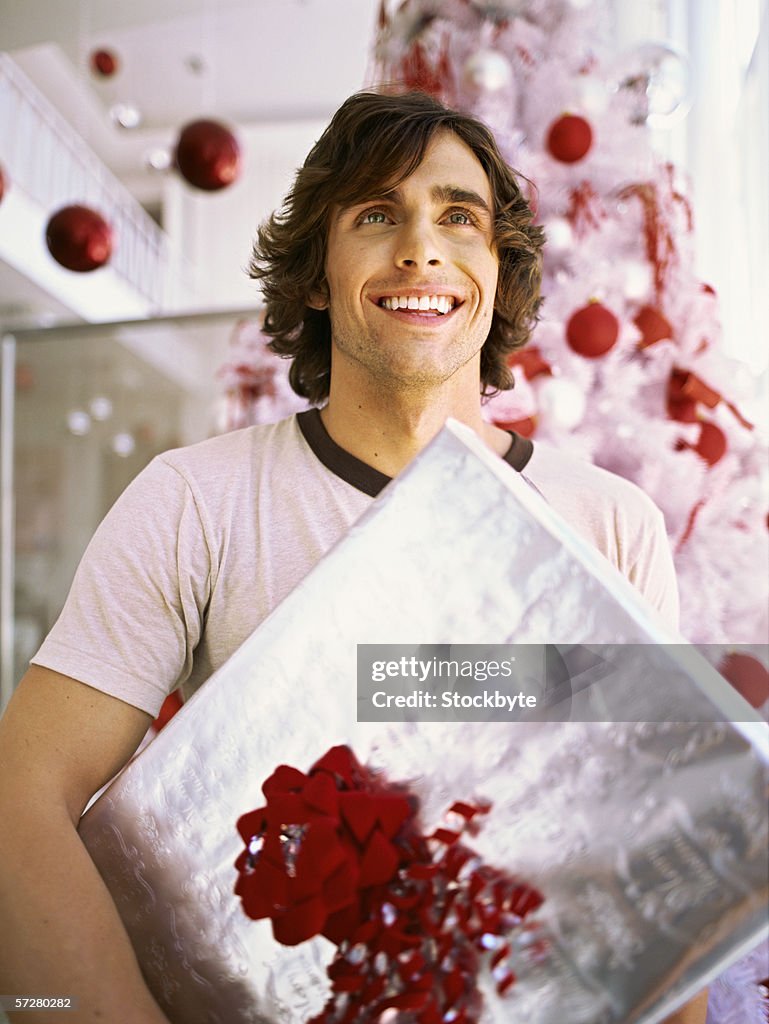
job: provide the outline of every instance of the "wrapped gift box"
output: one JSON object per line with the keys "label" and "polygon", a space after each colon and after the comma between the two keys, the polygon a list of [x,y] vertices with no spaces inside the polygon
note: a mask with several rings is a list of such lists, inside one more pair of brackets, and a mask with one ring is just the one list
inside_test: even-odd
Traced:
{"label": "wrapped gift box", "polygon": [[[329,992],[325,970],[336,949],[321,937],[290,949],[274,942],[269,921],[248,920],[234,894],[234,862],[243,847],[234,825],[240,815],[263,803],[261,785],[280,763],[306,769],[333,744],[344,743],[393,781],[406,780],[420,799],[425,832],[439,824],[452,801],[487,799],[494,805],[472,845],[487,862],[520,875],[545,893],[537,927],[548,936],[545,955],[520,943],[517,983],[502,997],[487,986],[482,1021],[510,1024],[656,1023],[765,935],[767,883],[766,728],[698,653],[667,633],[634,590],[604,558],[574,534],[524,479],[491,453],[466,428],[450,423],[307,577],[94,804],[81,821],[80,833],[115,899],[151,988],[173,1024],[300,1024],[321,1010]],[[527,721],[357,722],[356,657],[357,644],[446,645],[507,644],[611,645],[632,651],[633,683],[618,702],[623,673],[612,673],[613,710],[605,720]],[[608,721],[630,703],[642,678],[643,702],[621,721]],[[651,660],[645,674],[634,662],[645,651]],[[679,710],[669,703],[673,677]]]}

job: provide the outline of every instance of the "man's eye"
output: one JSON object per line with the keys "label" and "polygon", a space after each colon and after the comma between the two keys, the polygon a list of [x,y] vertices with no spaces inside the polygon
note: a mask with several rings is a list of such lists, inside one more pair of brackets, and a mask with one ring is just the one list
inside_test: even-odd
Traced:
{"label": "man's eye", "polygon": [[386,216],[384,212],[380,210],[369,210],[362,215],[359,222],[366,224],[380,224],[385,222]]}
{"label": "man's eye", "polygon": [[453,211],[447,216],[450,223],[459,225],[472,224],[473,221],[470,215],[466,212],[457,210],[458,211]]}

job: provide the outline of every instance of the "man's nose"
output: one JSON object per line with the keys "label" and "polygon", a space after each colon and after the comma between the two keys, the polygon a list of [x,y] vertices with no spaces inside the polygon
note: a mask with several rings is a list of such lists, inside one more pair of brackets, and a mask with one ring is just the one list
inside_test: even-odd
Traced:
{"label": "man's nose", "polygon": [[433,223],[422,218],[414,218],[403,223],[397,236],[395,251],[395,263],[399,268],[412,269],[441,266],[446,261],[439,235]]}

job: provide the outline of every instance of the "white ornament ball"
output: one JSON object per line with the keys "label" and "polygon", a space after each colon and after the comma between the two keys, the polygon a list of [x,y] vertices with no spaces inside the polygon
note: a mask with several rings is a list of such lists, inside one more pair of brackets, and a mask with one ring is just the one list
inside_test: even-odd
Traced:
{"label": "white ornament ball", "polygon": [[91,417],[85,410],[78,408],[70,410],[67,414],[67,425],[70,432],[76,436],[85,436],[89,431],[91,427]]}
{"label": "white ornament ball", "polygon": [[90,401],[89,408],[90,414],[93,419],[100,422],[106,421],[112,415],[113,407],[112,401],[105,395],[97,395]]}
{"label": "white ornament ball", "polygon": [[626,260],[623,266],[623,289],[625,297],[632,300],[639,300],[648,296],[652,286],[652,276],[650,264],[636,260]]}
{"label": "white ornament ball", "polygon": [[578,89],[580,100],[580,107],[587,113],[593,115],[603,114],[607,110],[609,102],[609,95],[605,81],[596,77],[586,76],[579,81]]}
{"label": "white ornament ball", "polygon": [[113,452],[117,455],[124,458],[129,456],[134,452],[136,445],[133,435],[128,432],[120,432],[115,434],[111,441],[111,447]]}
{"label": "white ornament ball", "polygon": [[545,225],[546,245],[551,251],[558,252],[563,252],[569,250],[573,245],[574,239],[574,235],[572,227],[569,221],[562,217],[553,217],[546,221]]}
{"label": "white ornament ball", "polygon": [[567,430],[573,429],[582,421],[585,412],[586,400],[583,391],[571,381],[555,377],[543,377],[535,382],[535,388],[539,413],[543,423]]}
{"label": "white ornament ball", "polygon": [[476,89],[491,92],[499,91],[509,85],[512,79],[512,69],[510,63],[504,55],[494,50],[481,50],[472,55],[464,65],[464,78],[467,84]]}

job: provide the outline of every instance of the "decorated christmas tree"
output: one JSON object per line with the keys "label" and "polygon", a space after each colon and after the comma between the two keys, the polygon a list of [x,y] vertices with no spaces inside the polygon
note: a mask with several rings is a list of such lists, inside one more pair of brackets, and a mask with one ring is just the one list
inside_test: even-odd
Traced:
{"label": "decorated christmas tree", "polygon": [[643,45],[619,58],[605,32],[611,18],[599,0],[537,0],[506,2],[408,0],[382,8],[371,82],[395,90],[420,89],[481,118],[492,128],[507,160],[529,180],[529,196],[547,233],[542,318],[529,345],[514,358],[516,387],[487,403],[488,417],[548,444],[568,449],[638,483],[664,512],[680,581],[683,635],[694,642],[722,645],[765,643],[769,634],[766,566],[769,562],[767,446],[741,410],[755,396],[755,382],[747,368],[726,358],[721,351],[717,295],[693,270],[694,225],[687,184],[673,166],[658,159],[652,149],[649,124],[671,114],[683,96],[684,58],[660,43]]}

